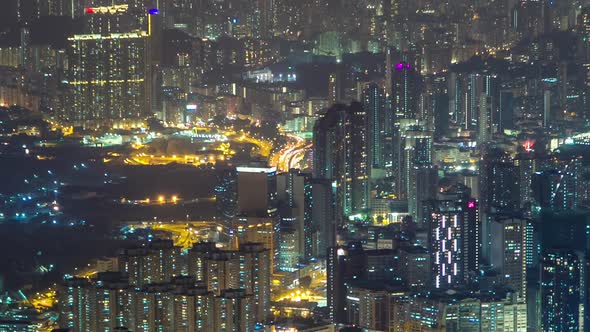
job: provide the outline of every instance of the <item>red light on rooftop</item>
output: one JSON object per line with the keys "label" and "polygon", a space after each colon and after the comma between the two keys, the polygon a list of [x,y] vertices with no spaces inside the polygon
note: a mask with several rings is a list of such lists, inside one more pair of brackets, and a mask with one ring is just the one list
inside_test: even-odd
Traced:
{"label": "red light on rooftop", "polygon": [[531,151],[532,151],[534,147],[535,143],[535,140],[527,139],[522,145],[526,152]]}
{"label": "red light on rooftop", "polygon": [[85,8],[85,13],[88,14],[93,14],[94,12],[94,8],[88,7],[89,8]]}

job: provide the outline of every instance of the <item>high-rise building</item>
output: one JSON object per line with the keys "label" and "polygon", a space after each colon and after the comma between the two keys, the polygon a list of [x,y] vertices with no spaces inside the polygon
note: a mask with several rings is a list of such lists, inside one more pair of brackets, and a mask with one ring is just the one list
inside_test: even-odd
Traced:
{"label": "high-rise building", "polygon": [[181,275],[182,271],[181,254],[181,248],[173,245],[173,240],[157,240],[144,247],[131,248],[122,250],[119,256],[118,265],[118,270],[129,275],[129,284],[140,287],[152,283],[156,283],[169,282],[173,277]]}
{"label": "high-rise building", "polygon": [[237,173],[235,169],[223,169],[217,177],[217,183],[215,187],[215,193],[217,212],[217,216],[228,223],[233,220],[237,213]]}
{"label": "high-rise building", "polygon": [[241,243],[239,250],[223,251],[215,247],[214,243],[197,243],[189,252],[189,275],[195,277],[198,283],[217,296],[221,296],[224,290],[233,289],[241,289],[248,295],[252,297],[252,313],[254,321],[262,321],[267,318],[270,311],[270,294],[271,260],[270,251],[261,243]]}
{"label": "high-rise building", "polygon": [[314,129],[314,147],[313,174],[315,178],[332,180],[336,189],[336,219],[338,223],[343,223],[346,216],[361,213],[368,208],[369,183],[368,178],[369,167],[366,150],[365,113],[360,103],[352,102],[350,106],[342,105],[335,105],[329,109],[325,115],[316,122]]}
{"label": "high-rise building", "polygon": [[399,183],[405,187],[404,191],[408,202],[408,212],[416,222],[420,223],[424,221],[423,211],[424,211],[423,205],[424,201],[433,199],[435,194],[437,182],[437,169],[432,165],[433,143],[433,133],[419,130],[408,130],[403,134],[404,146],[404,150],[401,177]]}
{"label": "high-rise building", "polygon": [[328,251],[327,260],[327,289],[329,316],[330,322],[334,324],[344,323],[348,320],[345,309],[347,290],[347,283],[354,279],[362,277],[366,270],[366,259],[361,243],[350,243],[346,246],[329,247]]}
{"label": "high-rise building", "polygon": [[237,201],[239,215],[263,216],[276,216],[278,212],[277,185],[276,168],[272,167],[237,167]]}
{"label": "high-rise building", "polygon": [[590,218],[588,214],[583,212],[579,213],[570,211],[565,212],[551,213],[546,211],[539,218],[541,232],[540,283],[540,318],[542,331],[586,331],[590,320],[587,309],[589,303],[588,282],[590,267],[588,260],[590,252]]}
{"label": "high-rise building", "polygon": [[422,88],[422,81],[419,72],[414,68],[411,62],[404,61],[397,63],[394,67],[392,77],[392,97],[394,110],[397,119],[416,119],[417,117],[419,99]]}
{"label": "high-rise building", "polygon": [[87,127],[110,126],[114,124],[121,124],[131,127],[137,127],[151,112],[150,100],[151,88],[150,82],[151,78],[150,70],[151,64],[150,43],[151,25],[147,26],[142,22],[158,12],[148,12],[145,8],[135,7],[129,4],[85,8],[85,34],[78,34],[68,38],[69,70],[68,84],[70,93],[70,103],[62,118],[74,124]]}
{"label": "high-rise building", "polygon": [[335,217],[335,193],[336,189],[331,179],[311,179],[311,194],[312,200],[311,204],[312,216],[312,249],[314,257],[325,258],[329,248],[336,245],[337,227],[337,223]]}
{"label": "high-rise building", "polygon": [[214,313],[215,311],[213,332],[238,331],[254,331],[255,324],[256,322],[253,310],[254,306],[252,296],[247,294],[244,290],[238,289],[229,289],[223,291],[220,296],[215,297],[214,302]]}
{"label": "high-rise building", "polygon": [[430,213],[431,217],[430,228],[430,250],[433,267],[435,288],[450,288],[471,283],[477,276],[479,272],[480,250],[480,228],[477,201],[470,196],[470,190],[464,186],[458,184],[438,194],[437,199],[430,202]]}
{"label": "high-rise building", "polygon": [[541,307],[542,327],[543,331],[585,331],[584,326],[584,310],[586,310],[588,293],[586,272],[588,273],[587,267],[585,261],[584,253],[566,249],[549,249],[544,251],[541,264]]}
{"label": "high-rise building", "polygon": [[515,292],[519,298],[526,300],[527,296],[527,257],[531,255],[534,249],[531,237],[532,221],[527,219],[510,217],[511,218],[499,218],[493,221],[491,229],[492,248],[491,253],[491,263],[494,268],[498,270],[503,283]]}
{"label": "high-rise building", "polygon": [[92,297],[92,293],[90,288],[90,284],[88,280],[84,278],[74,278],[65,281],[63,287],[60,300],[60,310],[62,314],[60,317],[60,325],[73,331],[76,332],[90,331],[93,327],[92,318],[94,311],[91,301]]}
{"label": "high-rise building", "polygon": [[[366,112],[366,137],[368,160],[369,160],[371,169],[375,169],[384,168],[385,164],[385,153],[386,121],[386,106],[385,95],[382,89],[376,83],[371,83],[363,90],[362,99],[363,106]],[[373,177],[373,172],[370,173]]]}
{"label": "high-rise building", "polygon": [[278,198],[281,203],[281,222],[283,222],[283,218],[290,218],[295,235],[297,250],[295,260],[303,262],[308,262],[313,255],[312,250],[313,237],[312,220],[312,205],[313,201],[312,192],[311,174],[303,173],[297,170],[290,170],[289,172],[277,175]]}
{"label": "high-rise building", "polygon": [[419,289],[430,288],[433,284],[431,276],[432,276],[431,256],[426,248],[417,246],[407,246],[399,248],[398,252],[399,256],[401,276],[405,284],[412,289]]}
{"label": "high-rise building", "polygon": [[532,188],[534,204],[542,209],[550,209],[555,211],[562,210],[564,211],[576,208],[579,203],[576,187],[578,183],[576,171],[570,168],[562,171],[554,169],[550,170],[539,171],[534,174],[532,181]]}
{"label": "high-rise building", "polygon": [[493,123],[492,102],[492,97],[486,94],[482,94],[480,97],[479,108],[479,114],[478,125],[479,129],[478,140],[479,145],[487,144],[492,138],[494,131]]}

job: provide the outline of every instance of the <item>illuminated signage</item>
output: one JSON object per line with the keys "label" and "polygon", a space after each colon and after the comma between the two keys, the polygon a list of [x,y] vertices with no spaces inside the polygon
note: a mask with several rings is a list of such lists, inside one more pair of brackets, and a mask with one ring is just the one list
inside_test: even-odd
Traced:
{"label": "illuminated signage", "polygon": [[475,202],[473,201],[469,201],[468,204],[468,208],[472,209],[475,208]]}
{"label": "illuminated signage", "polygon": [[101,7],[89,7],[85,8],[85,13],[88,14],[106,14],[111,15],[122,14],[127,12],[129,6],[126,4],[122,5],[107,6]]}
{"label": "illuminated signage", "polygon": [[261,167],[237,167],[236,169],[238,173],[272,173],[276,172],[276,168],[274,167],[267,168]]}

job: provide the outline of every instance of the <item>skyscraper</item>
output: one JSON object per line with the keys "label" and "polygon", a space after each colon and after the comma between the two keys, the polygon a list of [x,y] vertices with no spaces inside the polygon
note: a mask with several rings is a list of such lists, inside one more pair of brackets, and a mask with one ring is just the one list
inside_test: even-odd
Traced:
{"label": "skyscraper", "polygon": [[408,202],[408,212],[416,222],[423,222],[423,202],[434,198],[436,187],[438,181],[436,170],[432,163],[433,143],[433,133],[419,130],[408,130],[403,134],[404,146],[403,162],[401,172],[401,177],[399,183],[405,187],[404,191]]}
{"label": "skyscraper", "polygon": [[293,218],[297,244],[297,260],[303,262],[307,262],[312,256],[312,193],[311,174],[302,173],[297,170],[291,170],[288,172],[277,176],[278,197],[281,203],[281,217]]}
{"label": "skyscraper", "polygon": [[422,87],[422,83],[420,75],[410,62],[403,61],[398,63],[394,67],[392,77],[392,90],[393,107],[397,119],[416,119],[418,110],[418,102]]}
{"label": "skyscraper", "polygon": [[531,235],[533,225],[531,220],[520,218],[498,218],[492,223],[491,238],[493,242],[492,245],[491,262],[492,266],[498,270],[504,284],[510,287],[517,295],[521,299],[526,300],[527,296],[527,257],[532,254],[533,249]]}
{"label": "skyscraper", "polygon": [[70,90],[70,102],[63,119],[74,124],[89,127],[110,126],[114,124],[120,124],[131,127],[136,126],[150,114],[150,77],[149,70],[151,65],[149,49],[151,27],[142,24],[143,19],[153,14],[144,9],[138,14],[138,9],[128,4],[85,8],[85,34],[80,34],[70,37],[68,50],[70,67],[68,83]]}
{"label": "skyscraper", "polygon": [[461,285],[466,285],[473,281],[479,272],[479,266],[480,228],[477,201],[470,197],[470,190],[464,186],[458,184],[438,194],[437,199],[430,202],[431,206],[430,238],[430,252],[432,256],[435,288],[451,288]]}
{"label": "skyscraper", "polygon": [[314,147],[313,174],[315,178],[327,179],[332,180],[336,189],[336,220],[341,224],[346,217],[358,213],[362,213],[368,206],[369,183],[368,178],[368,162],[366,150],[365,113],[360,103],[353,102],[349,106],[337,104],[330,108],[325,115],[316,122],[314,129]]}
{"label": "skyscraper", "polygon": [[584,331],[584,313],[588,289],[586,285],[587,279],[586,273],[588,272],[586,267],[584,253],[565,249],[549,249],[544,251],[542,260],[541,283],[541,295],[542,325],[543,331]]}
{"label": "skyscraper", "polygon": [[313,243],[312,247],[314,256],[320,258],[325,258],[329,248],[336,245],[337,227],[337,222],[335,218],[335,196],[336,188],[333,184],[332,180],[326,179],[312,179],[311,186],[311,194],[312,200],[311,205],[312,213]]}
{"label": "skyscraper", "polygon": [[385,165],[385,152],[384,147],[386,131],[386,106],[385,95],[382,89],[375,83],[371,83],[363,90],[362,97],[363,106],[366,112],[366,121],[367,153],[371,169],[376,168],[383,168]]}

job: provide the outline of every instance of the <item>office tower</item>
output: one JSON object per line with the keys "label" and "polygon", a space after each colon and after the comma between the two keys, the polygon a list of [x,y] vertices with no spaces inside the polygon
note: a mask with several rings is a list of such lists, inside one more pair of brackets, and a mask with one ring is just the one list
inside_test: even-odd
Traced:
{"label": "office tower", "polygon": [[272,217],[277,215],[277,187],[276,168],[272,167],[237,167],[237,193],[238,205],[237,210],[239,215],[264,216],[268,216]]}
{"label": "office tower", "polygon": [[143,27],[136,16],[142,17],[150,15],[146,10],[140,15],[131,10],[129,5],[107,6],[86,8],[85,20],[86,33],[72,36],[68,39],[69,77],[68,81],[70,104],[63,117],[69,122],[86,127],[110,126],[114,124],[124,124],[130,126],[136,126],[150,114],[149,102],[150,80],[149,29],[136,30]]}
{"label": "office tower", "polygon": [[313,246],[313,256],[319,258],[325,258],[329,248],[336,245],[337,225],[335,218],[335,193],[336,189],[333,185],[332,181],[328,179],[311,179],[311,195],[312,199],[311,206],[312,212]]}
{"label": "office tower", "polygon": [[214,302],[214,309],[215,315],[213,332],[240,331],[238,332],[254,331],[255,322],[253,311],[253,303],[252,296],[246,294],[244,290],[238,289],[229,289],[223,291],[220,296],[215,297]]}
{"label": "office tower", "polygon": [[[382,169],[385,165],[385,155],[386,115],[386,110],[385,95],[382,89],[375,83],[370,83],[363,91],[361,100],[366,113],[366,121],[367,153],[371,169]],[[373,171],[370,176],[374,176]]]}
{"label": "office tower", "polygon": [[217,176],[217,183],[215,187],[215,196],[216,200],[217,216],[228,223],[233,220],[237,213],[237,173],[235,169],[229,168],[221,171]]}
{"label": "office tower", "polygon": [[471,283],[479,273],[480,224],[477,203],[470,195],[470,189],[462,185],[458,184],[438,194],[437,199],[430,202],[431,221],[430,226],[430,251],[432,258],[435,288],[450,288]]}
{"label": "office tower", "polygon": [[311,174],[302,173],[297,170],[291,170],[287,173],[277,175],[278,198],[281,203],[281,226],[283,226],[283,219],[286,218],[290,220],[284,220],[287,228],[289,223],[294,230],[297,249],[296,256],[297,262],[307,262],[312,256],[312,193]]}
{"label": "office tower", "polygon": [[531,220],[511,217],[512,218],[499,218],[493,221],[491,226],[491,263],[494,269],[496,269],[501,277],[502,283],[514,291],[520,299],[526,300],[527,296],[527,259],[535,249],[531,237],[533,225]]}
{"label": "office tower", "polygon": [[330,311],[329,316],[330,322],[334,324],[346,323],[347,319],[346,311],[345,307],[347,290],[347,283],[356,278],[362,277],[366,270],[366,259],[361,243],[350,243],[346,246],[329,247],[328,251],[327,262],[327,292],[328,300],[327,304]]}
{"label": "office tower", "polygon": [[338,224],[342,224],[347,216],[362,212],[367,209],[369,188],[368,173],[368,163],[366,150],[365,113],[360,103],[352,102],[350,106],[342,105],[335,105],[329,109],[325,115],[317,121],[314,127],[314,139],[313,172],[314,178],[318,178],[332,180],[336,189],[336,219]]}

